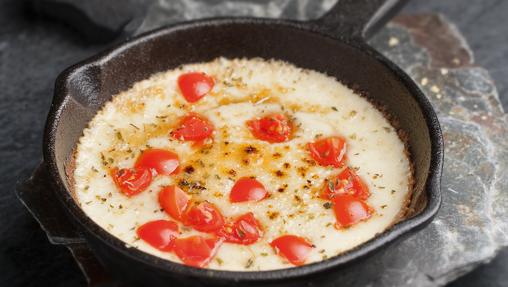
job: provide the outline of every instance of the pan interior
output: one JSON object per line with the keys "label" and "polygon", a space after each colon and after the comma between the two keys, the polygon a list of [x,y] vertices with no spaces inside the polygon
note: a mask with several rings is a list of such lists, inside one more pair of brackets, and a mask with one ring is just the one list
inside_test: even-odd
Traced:
{"label": "pan interior", "polygon": [[100,107],[114,95],[131,87],[135,82],[148,78],[152,74],[174,68],[182,64],[209,61],[218,57],[235,58],[252,58],[257,57],[287,61],[300,67],[315,70],[332,76],[362,93],[376,104],[384,108],[387,114],[404,133],[414,170],[414,184],[413,197],[410,207],[410,215],[422,210],[426,206],[425,189],[431,158],[431,144],[428,129],[423,112],[403,79],[370,52],[307,30],[285,25],[276,25],[263,22],[226,22],[219,24],[196,24],[162,31],[129,44],[127,48],[121,48],[98,60],[96,64],[86,66],[73,73],[66,79],[69,99],[63,106],[55,133],[55,154],[59,171],[68,190],[72,190],[72,181],[66,176],[69,170],[67,165],[71,160],[76,144],[84,129]]}

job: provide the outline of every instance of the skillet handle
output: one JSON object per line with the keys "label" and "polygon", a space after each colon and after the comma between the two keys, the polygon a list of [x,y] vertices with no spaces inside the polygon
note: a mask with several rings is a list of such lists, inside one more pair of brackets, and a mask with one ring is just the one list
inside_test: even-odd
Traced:
{"label": "skillet handle", "polygon": [[89,248],[83,236],[70,220],[63,209],[53,196],[53,192],[46,166],[42,161],[37,168],[29,178],[17,184],[16,189],[16,194],[18,198],[38,222],[52,244],[65,246],[69,249],[86,278],[89,287],[115,287],[120,286],[105,270]]}
{"label": "skillet handle", "polygon": [[19,200],[23,203],[45,232],[50,242],[56,245],[63,245],[85,243],[84,238],[69,220],[67,216],[59,204],[55,204],[52,189],[50,185],[46,167],[43,161],[33,173],[30,178],[18,184],[16,190]]}
{"label": "skillet handle", "polygon": [[408,0],[340,0],[326,13],[320,18],[310,22],[315,25],[317,29],[334,37],[346,38],[360,40],[367,40],[372,36],[390,20],[394,16],[398,13]]}

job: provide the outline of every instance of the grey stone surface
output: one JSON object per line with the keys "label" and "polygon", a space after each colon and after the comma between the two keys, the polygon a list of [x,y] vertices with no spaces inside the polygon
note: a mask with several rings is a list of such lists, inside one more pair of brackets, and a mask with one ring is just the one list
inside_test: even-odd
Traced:
{"label": "grey stone surface", "polygon": [[[453,23],[458,27],[461,33],[466,39],[472,50],[474,51],[475,61],[477,65],[487,68],[495,83],[499,93],[501,101],[506,109],[508,108],[508,16],[508,1],[502,0],[423,0],[413,0],[408,3],[403,13],[439,13],[445,15]],[[470,281],[463,284],[473,284]]]}
{"label": "grey stone surface", "polygon": [[[403,285],[410,282],[416,286],[430,286],[441,285],[470,270],[479,264],[493,258],[498,250],[508,243],[507,209],[508,205],[508,179],[503,176],[508,166],[508,117],[503,111],[494,85],[487,71],[479,67],[475,67],[470,55],[471,62],[454,68],[431,65],[432,59],[427,50],[415,45],[412,37],[399,25],[393,24],[383,31],[373,40],[372,44],[406,70],[428,96],[436,109],[441,122],[445,139],[445,162],[442,186],[444,197],[442,209],[430,227],[402,244],[398,249],[407,249],[399,255],[416,253],[401,266],[408,266],[394,273],[404,272],[414,277],[402,284],[393,282],[385,286]],[[436,24],[431,23],[442,19],[432,19],[427,22],[433,32],[437,32],[431,37],[448,37],[455,36],[461,45],[467,44],[453,27],[446,33]],[[453,50],[454,46],[446,46],[441,49]],[[399,45],[393,45],[393,39],[399,39]],[[470,49],[464,45],[465,51]]]}
{"label": "grey stone surface", "polygon": [[[506,211],[506,197],[501,191],[508,190],[500,175],[506,168],[506,155],[499,155],[500,151],[506,151],[506,146],[498,149],[506,140],[506,130],[506,116],[501,113],[490,78],[483,69],[471,65],[448,71],[451,77],[443,77],[439,67],[428,67],[428,54],[423,48],[411,54],[414,41],[397,26],[392,26],[373,40],[374,44],[403,66],[420,82],[423,75],[429,79],[426,90],[434,104],[439,108],[447,141],[447,154],[454,155],[454,160],[448,159],[443,186],[445,198],[443,210],[448,209],[429,228],[375,256],[363,268],[369,274],[378,274],[376,281],[365,281],[363,275],[347,278],[339,285],[346,286],[350,283],[369,286],[389,285],[394,276],[406,281],[407,285],[419,284],[423,286],[438,285],[490,258],[496,251],[496,246],[506,244]],[[26,175],[35,168],[41,156],[41,132],[50,102],[55,77],[64,68],[104,48],[87,44],[72,31],[50,23],[27,16],[21,7],[23,1],[0,0],[0,124],[0,157],[2,161],[0,177],[0,286],[69,286],[84,285],[84,281],[66,248],[50,245],[37,224],[14,196],[14,184],[20,177],[20,171],[24,170]],[[491,57],[493,47],[504,40],[493,38],[494,32],[501,29],[507,18],[502,10],[496,10],[494,3],[503,6],[503,1],[487,0],[468,1],[467,9],[460,6],[464,0],[437,0],[415,2],[439,3],[431,7],[446,7],[450,1],[456,4],[443,10],[454,14],[460,25],[470,25],[466,39],[477,41],[473,48],[481,49],[483,62],[494,67],[493,74],[504,75],[506,61],[501,52]],[[319,15],[321,2],[278,0],[289,8],[274,10],[273,17],[295,13],[306,7],[317,7],[311,15],[298,16],[312,18]],[[467,286],[505,286],[508,272],[504,268],[488,281],[471,280]],[[184,18],[169,6],[164,8],[174,14],[165,14],[152,7],[150,14],[161,18],[165,15],[173,22]],[[459,83],[466,84],[480,80],[478,85],[465,89],[453,86],[460,76],[464,80]],[[247,8],[242,13],[261,16],[264,8]],[[437,84],[442,91],[440,100],[432,93],[430,83]],[[386,44],[393,35],[400,37],[398,45],[391,47]],[[407,261],[390,256],[380,260],[393,250]],[[411,249],[406,244],[432,247],[425,250]],[[396,57],[398,49],[406,49],[406,57]],[[433,261],[436,253],[443,253],[443,259]],[[448,250],[440,243],[453,241]],[[410,65],[410,61],[419,61],[421,66]],[[166,0],[160,0],[157,5],[168,5]],[[208,5],[225,5],[214,0]],[[217,7],[217,13],[231,15]],[[145,29],[156,23],[144,22]],[[425,4],[417,4],[417,10],[425,8]],[[385,267],[380,270],[374,266],[382,263]],[[197,5],[205,0],[188,1]],[[334,0],[324,2],[329,8]],[[458,230],[465,225],[467,233]],[[262,5],[274,5],[262,0]],[[498,215],[505,216],[503,220],[496,219]],[[506,260],[500,259],[499,264],[506,264]],[[238,5],[248,5],[241,0]],[[418,265],[426,260],[427,264]],[[475,102],[479,108],[475,111]]]}
{"label": "grey stone surface", "polygon": [[111,41],[123,33],[128,35],[138,27],[145,15],[146,5],[145,1],[135,0],[122,0],[122,6],[115,0],[89,0],[85,1],[77,0],[30,0],[30,5],[33,11],[43,16],[55,19],[63,22],[71,26],[77,31],[87,38],[89,42],[99,43],[103,43]]}

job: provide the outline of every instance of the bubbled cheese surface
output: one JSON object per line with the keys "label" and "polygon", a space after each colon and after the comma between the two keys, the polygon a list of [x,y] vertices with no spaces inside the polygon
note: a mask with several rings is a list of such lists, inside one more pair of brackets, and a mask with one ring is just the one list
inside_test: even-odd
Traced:
{"label": "bubbled cheese surface", "polygon": [[[234,217],[251,211],[262,224],[266,234],[256,243],[248,246],[224,243],[207,268],[215,269],[251,271],[293,267],[288,262],[274,253],[268,242],[283,234],[292,234],[307,238],[315,245],[307,263],[323,260],[351,249],[371,239],[391,226],[405,208],[410,190],[411,172],[404,145],[391,125],[373,105],[333,78],[317,72],[303,69],[281,61],[254,59],[228,59],[220,58],[208,63],[191,64],[153,76],[114,96],[92,120],[78,143],[74,175],[76,197],[84,212],[103,228],[130,246],[172,261],[181,262],[174,254],[158,251],[136,237],[136,228],[141,224],[158,219],[173,219],[161,210],[157,200],[158,191],[165,185],[186,183],[183,189],[194,197],[214,203],[226,217]],[[372,194],[366,202],[376,211],[370,219],[346,229],[338,229],[334,227],[336,221],[333,210],[324,206],[325,201],[317,197],[326,178],[338,173],[337,169],[315,165],[305,145],[319,137],[339,135],[346,137],[348,162],[368,186]],[[142,150],[151,147],[172,150],[180,156],[182,172],[175,176],[157,176],[147,190],[130,198],[122,194],[115,186],[109,174],[111,167],[131,167]],[[273,112],[283,113],[291,117],[296,128],[292,140],[282,143],[270,143],[255,139],[246,127],[245,121]],[[204,115],[215,125],[214,143],[201,148],[193,147],[191,143],[178,141],[168,136],[179,118],[191,111]],[[177,84],[178,75],[189,71],[202,71],[215,78],[215,86],[209,94],[194,104],[187,103],[180,93]],[[229,202],[229,193],[235,181],[242,176],[254,176],[265,185],[271,196],[263,201],[233,204]],[[181,225],[182,236],[200,233]]]}

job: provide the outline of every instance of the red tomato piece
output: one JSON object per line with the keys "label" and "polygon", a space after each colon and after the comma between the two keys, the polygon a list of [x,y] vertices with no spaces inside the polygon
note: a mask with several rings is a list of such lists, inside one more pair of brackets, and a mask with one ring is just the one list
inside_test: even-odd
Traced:
{"label": "red tomato piece", "polygon": [[344,138],[338,136],[329,137],[320,139],[314,142],[308,144],[309,151],[313,159],[319,164],[323,166],[329,166],[340,167],[345,159],[346,157],[346,143]]}
{"label": "red tomato piece", "polygon": [[150,184],[152,180],[152,174],[149,169],[145,168],[122,168],[124,169],[113,168],[111,171],[111,175],[115,184],[119,188],[121,192],[130,197],[139,193],[145,190]]}
{"label": "red tomato piece", "polygon": [[340,194],[349,194],[354,196],[360,199],[365,200],[370,196],[370,193],[367,185],[363,181],[356,173],[353,169],[347,167],[334,179],[326,181],[322,192],[321,197],[325,199],[332,199],[335,195]]}
{"label": "red tomato piece", "polygon": [[254,216],[252,212],[249,212],[243,215],[242,215],[235,220],[231,223],[226,224],[218,233],[219,236],[225,239],[226,242],[240,244],[245,245],[249,245],[257,242],[259,238],[263,235],[263,230],[261,225],[258,221]]}
{"label": "red tomato piece", "polygon": [[180,140],[191,141],[201,141],[206,139],[212,136],[214,129],[213,124],[207,119],[195,113],[190,113],[181,119],[178,126],[175,130],[171,132],[173,138]]}
{"label": "red tomato piece", "polygon": [[341,228],[349,227],[360,222],[360,221],[364,221],[370,218],[374,211],[367,203],[360,199],[352,195],[348,194],[338,194],[332,199],[334,212],[336,217],[337,222],[336,227]]}
{"label": "red tomato piece", "polygon": [[305,239],[294,235],[284,235],[273,240],[270,244],[277,254],[287,259],[291,263],[296,266],[303,265],[310,254],[314,246]]}
{"label": "red tomato piece", "polygon": [[211,233],[216,232],[221,229],[224,225],[224,219],[221,213],[218,208],[214,205],[208,202],[203,202],[191,206],[185,214],[183,220],[186,225],[192,226],[195,230],[203,232],[209,232]]}
{"label": "red tomato piece", "polygon": [[196,267],[205,267],[211,260],[215,255],[218,249],[222,243],[222,239],[216,237],[206,238],[199,236],[191,236],[186,238],[179,238],[174,241],[174,251],[176,255],[181,259],[184,264]]}
{"label": "red tomato piece", "polygon": [[260,118],[247,121],[247,125],[254,137],[258,139],[272,143],[277,143],[284,142],[289,140],[291,136],[293,127],[290,121],[285,115],[281,114],[273,114]]}
{"label": "red tomato piece", "polygon": [[164,220],[157,220],[148,222],[138,227],[137,232],[138,237],[153,247],[162,251],[171,251],[173,247],[173,243],[179,233],[177,223],[172,221]]}
{"label": "red tomato piece", "polygon": [[163,208],[165,212],[175,219],[181,221],[184,213],[189,204],[191,197],[177,186],[167,186],[162,189],[159,194],[159,205]]}
{"label": "red tomato piece", "polygon": [[209,76],[204,73],[198,72],[191,72],[180,75],[178,79],[178,85],[181,92],[183,96],[188,102],[193,103],[199,100],[212,90],[214,83],[213,78]]}
{"label": "red tomato piece", "polygon": [[156,173],[162,175],[170,175],[178,171],[179,163],[179,159],[178,155],[170,151],[165,150],[161,149],[146,149],[139,157],[136,162],[135,167],[142,167],[147,168]]}
{"label": "red tomato piece", "polygon": [[230,195],[230,201],[233,202],[258,201],[259,201],[267,197],[268,193],[263,184],[256,180],[248,177],[242,177],[235,183],[231,190]]}

